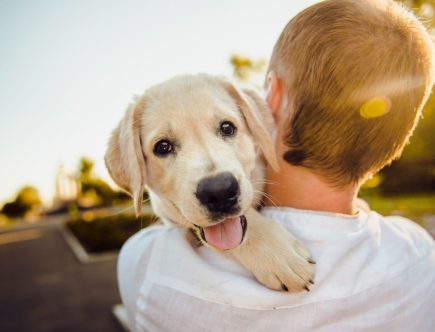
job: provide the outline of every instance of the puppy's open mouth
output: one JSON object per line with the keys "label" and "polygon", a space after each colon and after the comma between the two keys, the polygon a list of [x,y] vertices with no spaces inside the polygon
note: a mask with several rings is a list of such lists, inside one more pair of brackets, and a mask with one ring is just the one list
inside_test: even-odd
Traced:
{"label": "puppy's open mouth", "polygon": [[205,227],[201,227],[197,226],[200,230],[200,235],[203,241],[207,242],[210,245],[220,250],[227,250],[232,249],[236,247],[241,244],[243,240],[246,233],[247,227],[247,222],[245,216],[241,216],[228,218],[213,226]]}

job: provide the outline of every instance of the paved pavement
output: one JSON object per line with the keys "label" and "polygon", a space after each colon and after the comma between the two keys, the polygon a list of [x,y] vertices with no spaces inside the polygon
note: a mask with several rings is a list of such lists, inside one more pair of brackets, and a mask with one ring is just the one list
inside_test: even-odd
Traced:
{"label": "paved pavement", "polygon": [[43,227],[24,228],[0,233],[0,331],[98,331],[117,332],[122,331],[111,313],[112,306],[120,301],[116,283],[116,259],[88,264],[80,264],[60,233],[58,222],[53,222]]}

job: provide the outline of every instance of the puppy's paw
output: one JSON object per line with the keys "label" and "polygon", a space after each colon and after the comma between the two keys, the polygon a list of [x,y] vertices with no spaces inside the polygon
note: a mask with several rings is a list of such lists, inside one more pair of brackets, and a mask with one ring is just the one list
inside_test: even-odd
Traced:
{"label": "puppy's paw", "polygon": [[260,282],[272,289],[292,292],[309,291],[314,282],[314,269],[315,263],[310,257],[308,250],[287,231],[279,230],[279,234],[275,233],[274,230],[270,230],[274,235],[259,246],[253,251],[258,263],[252,266],[251,271]]}
{"label": "puppy's paw", "polygon": [[257,279],[266,286],[275,290],[282,290],[292,292],[309,291],[314,282],[314,271],[315,263],[311,258],[309,251],[290,233],[277,223],[262,216],[256,211],[249,211],[247,215],[248,229],[245,242],[231,252],[235,258],[254,274]]}

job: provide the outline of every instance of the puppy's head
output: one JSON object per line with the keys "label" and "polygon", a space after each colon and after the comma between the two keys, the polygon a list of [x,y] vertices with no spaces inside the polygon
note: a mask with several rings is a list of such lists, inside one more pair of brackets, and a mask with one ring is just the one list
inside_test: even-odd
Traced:
{"label": "puppy's head", "polygon": [[129,108],[119,125],[113,132],[105,158],[107,168],[116,183],[133,196],[136,213],[140,214],[141,200],[145,184],[148,188],[154,211],[164,218],[196,230],[202,241],[218,249],[230,249],[241,243],[247,226],[243,214],[260,195],[254,191],[252,175],[258,159],[258,147],[262,150],[265,159],[276,169],[277,163],[272,140],[267,127],[272,125],[271,117],[264,101],[251,91],[241,90],[228,81],[205,75],[192,76],[181,76],[151,88]]}

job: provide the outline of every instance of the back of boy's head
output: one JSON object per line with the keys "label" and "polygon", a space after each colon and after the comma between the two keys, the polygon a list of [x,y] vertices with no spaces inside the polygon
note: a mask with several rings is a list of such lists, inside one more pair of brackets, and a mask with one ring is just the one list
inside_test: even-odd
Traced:
{"label": "back of boy's head", "polygon": [[288,23],[275,45],[269,70],[274,71],[282,81],[283,94],[287,97],[289,115],[284,142],[290,148],[282,157],[291,164],[311,168],[335,185],[358,184],[400,155],[416,124],[432,87],[432,49],[430,37],[422,24],[403,6],[393,1],[347,0],[331,0],[321,2],[303,11]]}

